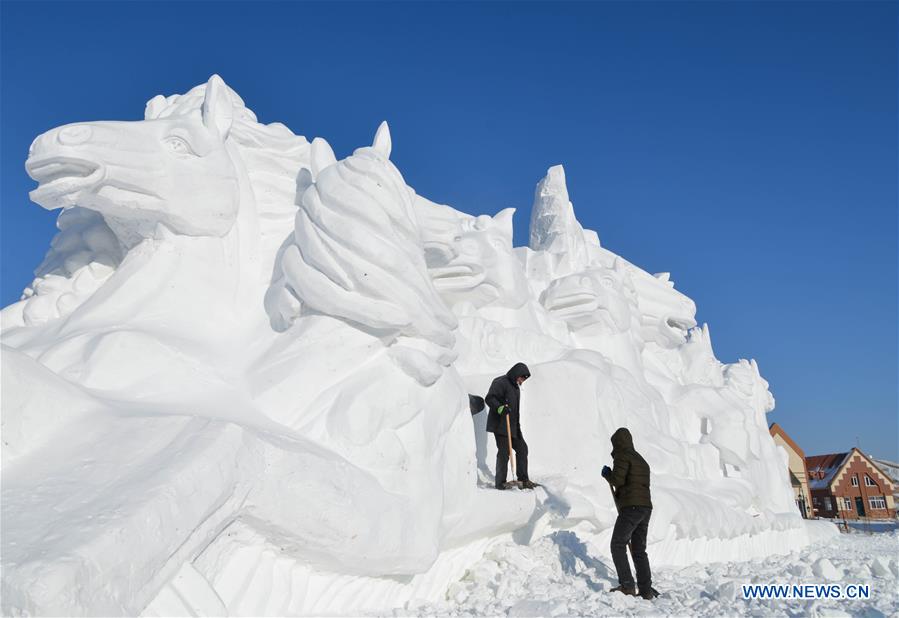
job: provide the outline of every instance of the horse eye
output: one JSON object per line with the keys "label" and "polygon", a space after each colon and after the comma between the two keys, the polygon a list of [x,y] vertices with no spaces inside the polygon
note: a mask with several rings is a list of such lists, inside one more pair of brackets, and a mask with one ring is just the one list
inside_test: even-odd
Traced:
{"label": "horse eye", "polygon": [[175,154],[189,156],[197,156],[186,140],[177,136],[169,136],[164,140],[164,144]]}

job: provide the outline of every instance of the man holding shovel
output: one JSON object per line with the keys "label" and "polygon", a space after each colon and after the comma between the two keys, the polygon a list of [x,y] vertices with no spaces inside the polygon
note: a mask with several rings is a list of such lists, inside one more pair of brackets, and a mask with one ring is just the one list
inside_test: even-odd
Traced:
{"label": "man holding shovel", "polygon": [[611,590],[634,596],[638,594],[627,557],[627,547],[630,547],[636,573],[640,596],[649,601],[659,595],[651,586],[651,573],[646,548],[647,533],[652,510],[650,491],[650,468],[646,461],[634,448],[632,436],[627,428],[619,428],[611,436],[613,467],[604,466],[602,476],[609,482],[618,513],[611,540],[611,554],[618,574],[619,586]]}
{"label": "man holding shovel", "polygon": [[532,489],[536,486],[528,479],[527,464],[528,447],[521,432],[519,420],[520,386],[531,375],[525,363],[517,363],[505,374],[494,379],[484,400],[489,408],[486,430],[494,434],[498,451],[497,454],[495,484],[497,489],[505,489],[510,452],[514,451],[513,465],[521,488]]}

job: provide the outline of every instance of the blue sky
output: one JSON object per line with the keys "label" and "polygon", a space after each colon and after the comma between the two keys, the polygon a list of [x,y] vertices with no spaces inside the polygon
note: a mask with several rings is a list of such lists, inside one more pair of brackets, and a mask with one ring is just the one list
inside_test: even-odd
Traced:
{"label": "blue sky", "polygon": [[719,359],[756,358],[779,404],[768,420],[779,422],[809,454],[846,450],[858,441],[870,453],[897,460],[897,4],[892,2],[441,3],[163,3],[3,2],[0,6],[2,93],[0,120],[2,305],[15,301],[48,247],[56,216],[29,202],[27,193],[34,185],[22,168],[32,138],[53,126],[81,120],[139,119],[152,95],[181,93],[219,72],[264,122],[282,121],[300,135],[326,137],[341,157],[368,143],[382,118],[391,122],[395,162],[418,193],[471,213],[492,213],[509,206],[518,207],[515,244],[525,244],[534,186],[551,164],[564,163],[574,207],[583,225],[598,231],[602,244],[651,272],[670,271],[678,287],[697,302],[699,321],[709,323]]}

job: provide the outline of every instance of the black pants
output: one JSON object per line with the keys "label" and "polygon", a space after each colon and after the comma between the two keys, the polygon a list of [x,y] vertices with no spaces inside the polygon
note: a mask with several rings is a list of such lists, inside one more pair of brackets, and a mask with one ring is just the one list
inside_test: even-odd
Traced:
{"label": "black pants", "polygon": [[637,585],[640,590],[649,590],[651,586],[651,574],[649,562],[646,550],[646,544],[649,522],[652,511],[652,507],[634,506],[628,506],[621,508],[613,530],[611,541],[611,553],[618,575],[619,585],[627,587],[634,587],[634,582],[627,556],[627,546],[630,541],[637,579]]}
{"label": "black pants", "polygon": [[[497,449],[495,485],[501,488],[506,482],[509,457],[509,443],[508,436],[494,433]],[[529,480],[527,468],[528,447],[521,433],[516,437],[512,437],[512,446],[516,455],[516,470],[517,480],[521,481],[525,481]]]}

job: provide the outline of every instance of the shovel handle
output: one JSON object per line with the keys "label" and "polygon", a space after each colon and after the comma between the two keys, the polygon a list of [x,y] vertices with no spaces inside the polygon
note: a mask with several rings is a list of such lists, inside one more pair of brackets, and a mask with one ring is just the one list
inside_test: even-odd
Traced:
{"label": "shovel handle", "polygon": [[[615,489],[610,480],[606,479],[608,483],[613,499],[616,509],[620,516],[620,508],[617,495]],[[632,558],[634,556],[634,552],[633,547],[630,541],[628,543],[628,547],[630,550]]]}
{"label": "shovel handle", "polygon": [[509,454],[511,462],[511,469],[513,478],[517,479],[517,475],[515,454],[512,446],[511,429],[510,422],[509,413],[507,412],[505,417],[506,423]]}

